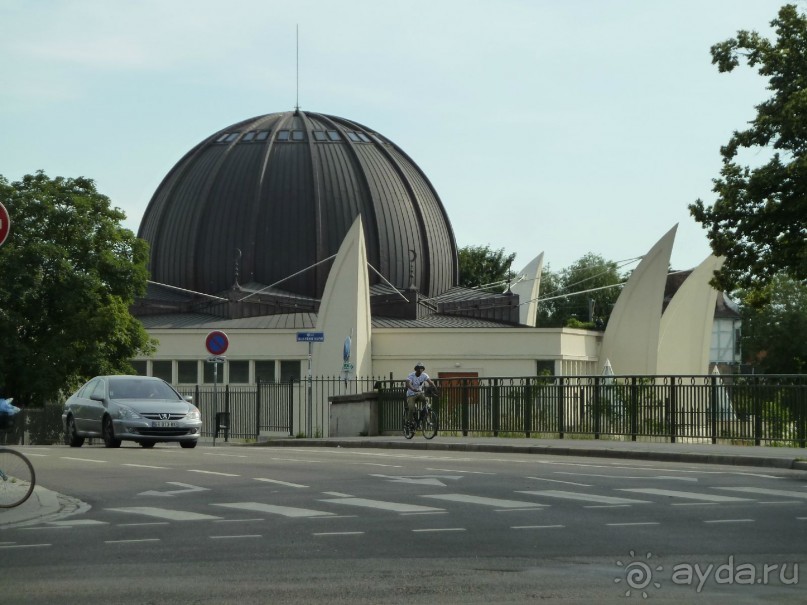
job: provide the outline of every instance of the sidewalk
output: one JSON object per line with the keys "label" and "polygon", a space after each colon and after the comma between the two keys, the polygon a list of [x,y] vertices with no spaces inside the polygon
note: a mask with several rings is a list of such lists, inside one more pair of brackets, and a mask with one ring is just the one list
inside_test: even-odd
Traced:
{"label": "sidewalk", "polygon": [[[356,437],[312,439],[277,438],[259,442],[256,446],[271,447],[311,447],[394,448],[443,451],[509,453],[611,458],[684,463],[696,463],[807,470],[807,449],[797,448],[726,445],[706,443],[667,443],[582,439],[539,439],[496,437],[443,437],[439,435],[432,440],[426,440],[419,433],[409,442],[401,436]],[[229,445],[218,440],[217,445]]]}
{"label": "sidewalk", "polygon": [[[580,439],[538,439],[494,437],[436,437],[432,440],[426,440],[419,434],[409,441],[400,436],[356,437],[315,439],[273,438],[256,443],[246,443],[240,440],[216,440],[215,447],[291,447],[295,448],[312,447],[368,448],[414,450],[552,455],[684,463],[776,468],[807,471],[807,449],[778,447],[761,447],[730,445],[713,445],[709,443],[662,443]],[[0,509],[0,530],[46,522],[55,522],[65,517],[88,510],[90,506],[74,498],[37,486],[31,497],[20,506],[12,509]],[[208,447],[213,445],[213,440],[204,438],[199,445]]]}

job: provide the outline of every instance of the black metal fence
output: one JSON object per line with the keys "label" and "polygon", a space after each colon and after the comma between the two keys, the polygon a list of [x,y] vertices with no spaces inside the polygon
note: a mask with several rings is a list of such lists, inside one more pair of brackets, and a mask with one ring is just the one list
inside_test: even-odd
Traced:
{"label": "black metal fence", "polygon": [[[435,380],[441,391],[434,404],[439,416],[440,434],[506,436],[603,438],[681,442],[726,442],[742,444],[807,447],[807,375],[707,375],[699,376],[596,376],[461,378]],[[380,433],[399,434],[405,397],[403,381],[360,379],[316,378],[310,382],[264,383],[254,386],[209,385],[177,388],[184,395],[190,395],[203,414],[202,436],[223,438],[256,439],[261,434],[329,436],[329,397],[376,391],[378,395]],[[9,443],[54,443],[62,440],[61,403],[23,411],[12,430],[0,434],[0,440]],[[216,416],[221,413],[227,414],[226,433],[216,435]]]}
{"label": "black metal fence", "polygon": [[[673,442],[727,442],[758,445],[774,444],[804,447],[807,441],[807,375],[777,375],[723,376],[715,374],[699,376],[588,376],[501,378],[455,378],[435,381],[440,388],[440,395],[433,403],[439,414],[440,434],[508,436],[582,437],[661,440]],[[380,386],[381,432],[399,433],[404,390],[400,381],[384,381]]]}

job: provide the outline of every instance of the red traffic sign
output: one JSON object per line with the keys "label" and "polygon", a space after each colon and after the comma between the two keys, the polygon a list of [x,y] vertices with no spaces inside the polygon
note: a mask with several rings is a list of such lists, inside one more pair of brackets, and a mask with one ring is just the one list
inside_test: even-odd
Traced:
{"label": "red traffic sign", "polygon": [[4,243],[10,232],[10,217],[8,212],[1,202],[0,205],[0,246]]}
{"label": "red traffic sign", "polygon": [[206,338],[205,343],[208,352],[215,356],[223,355],[227,350],[229,343],[228,337],[224,332],[216,330],[209,333]]}

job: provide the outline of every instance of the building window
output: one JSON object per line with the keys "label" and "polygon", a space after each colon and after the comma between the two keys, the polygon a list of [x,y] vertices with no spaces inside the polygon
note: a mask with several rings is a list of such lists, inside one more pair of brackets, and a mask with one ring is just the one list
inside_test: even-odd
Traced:
{"label": "building window", "polygon": [[229,383],[248,384],[249,382],[249,361],[244,360],[228,361],[229,369]]}
{"label": "building window", "polygon": [[271,131],[261,131],[257,133],[256,140],[259,141],[264,141],[268,139],[270,132]]}
{"label": "building window", "polygon": [[337,131],[327,131],[328,136],[331,141],[339,141],[342,139]]}
{"label": "building window", "polygon": [[137,374],[141,376],[147,376],[148,374],[147,365],[147,361],[143,360],[132,360],[131,364]]}
{"label": "building window", "polygon": [[296,130],[292,131],[292,140],[297,141],[301,141],[305,140],[305,132],[301,130]]}
{"label": "building window", "polygon": [[251,141],[254,139],[256,134],[255,131],[250,131],[245,134],[242,140],[243,142]]}
{"label": "building window", "polygon": [[360,142],[360,140],[358,136],[355,132],[349,131],[346,134],[350,140],[356,142]]}
{"label": "building window", "polygon": [[229,135],[230,134],[226,133],[221,135],[216,139],[216,140],[217,143],[221,143],[225,142],[225,141]]}
{"label": "building window", "polygon": [[285,383],[290,382],[299,382],[301,374],[300,369],[300,361],[281,361],[280,375],[281,382]]}
{"label": "building window", "polygon": [[275,382],[275,360],[261,360],[259,361],[255,361],[255,378],[256,384],[258,381],[265,382]]}
{"label": "building window", "polygon": [[232,133],[227,136],[224,140],[224,142],[231,142],[237,139],[239,135],[239,133]]}
{"label": "building window", "polygon": [[555,364],[554,360],[536,360],[536,375],[541,376],[553,376],[555,373]]}
{"label": "building window", "polygon": [[371,141],[367,136],[367,135],[361,132],[358,133],[358,136],[362,141],[370,143]]}
{"label": "building window", "polygon": [[281,130],[277,132],[277,140],[282,141],[288,141],[289,137],[289,131],[287,130]]}
{"label": "building window", "polygon": [[198,365],[196,360],[181,360],[177,362],[177,373],[178,377],[177,382],[181,384],[198,384]]}
{"label": "building window", "polygon": [[315,140],[318,141],[326,141],[327,139],[326,133],[323,131],[313,131],[313,135]]}
{"label": "building window", "polygon": [[161,360],[157,361],[152,361],[152,376],[160,378],[170,383],[173,383],[172,366],[172,361]]}

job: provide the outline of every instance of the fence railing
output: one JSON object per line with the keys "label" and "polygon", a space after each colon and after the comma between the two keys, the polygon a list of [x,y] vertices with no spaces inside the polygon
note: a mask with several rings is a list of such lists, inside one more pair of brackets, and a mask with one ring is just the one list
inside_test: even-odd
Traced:
{"label": "fence railing", "polygon": [[[724,442],[807,447],[807,375],[705,375],[701,376],[588,376],[468,378],[435,379],[441,391],[434,404],[439,416],[439,434],[544,437],[567,437],[660,440],[672,442]],[[257,386],[205,385],[177,388],[184,395],[190,395],[203,414],[203,437],[257,439],[261,434],[329,436],[329,397],[340,395],[377,392],[380,433],[399,434],[405,397],[404,382],[363,378],[346,381],[336,378],[318,378],[290,383],[261,383]],[[21,412],[15,429],[0,438],[9,443],[54,443],[62,438],[61,403]],[[229,413],[226,434],[215,435],[217,413]]]}
{"label": "fence railing", "polygon": [[[711,442],[726,441],[751,444],[786,444],[804,448],[807,441],[807,376],[738,375],[724,376],[716,375],[696,376],[588,376],[497,378],[454,378],[434,381],[440,388],[440,396],[433,402],[438,412],[440,432],[444,434],[485,434],[495,436],[545,436],[550,437],[583,436],[597,438],[652,438],[674,442]],[[399,432],[404,391],[400,380],[380,383],[381,432]]]}

